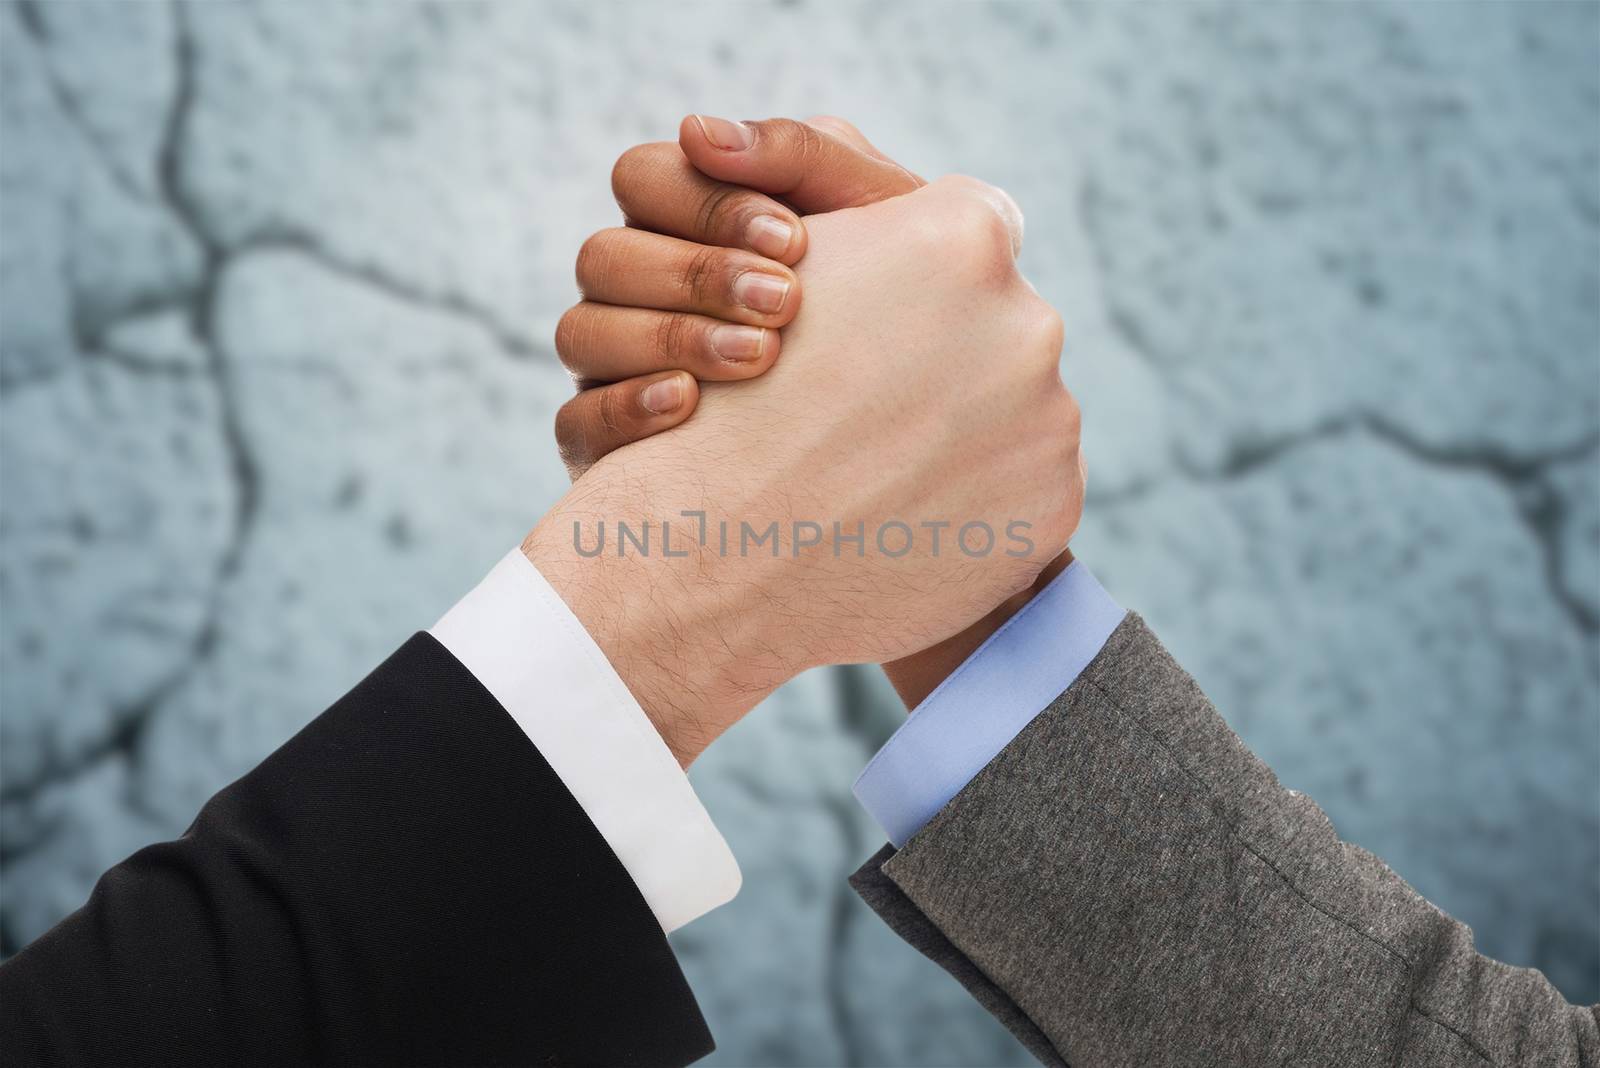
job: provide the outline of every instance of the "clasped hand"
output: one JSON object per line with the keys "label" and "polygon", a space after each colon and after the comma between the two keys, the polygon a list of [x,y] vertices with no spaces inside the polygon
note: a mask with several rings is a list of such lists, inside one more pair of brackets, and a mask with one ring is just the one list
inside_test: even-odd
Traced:
{"label": "clasped hand", "polygon": [[584,299],[560,320],[556,347],[583,391],[557,417],[557,439],[576,484],[525,539],[526,553],[586,626],[683,764],[780,684],[806,668],[830,663],[890,662],[893,681],[910,703],[975,647],[1008,610],[1063,566],[1084,496],[1078,411],[1058,372],[1063,322],[1017,271],[1023,217],[1005,193],[968,177],[925,182],[882,155],[841,119],[746,123],[691,116],[676,142],[638,146],[619,159],[612,181],[629,226],[596,233],[578,255],[577,276]]}

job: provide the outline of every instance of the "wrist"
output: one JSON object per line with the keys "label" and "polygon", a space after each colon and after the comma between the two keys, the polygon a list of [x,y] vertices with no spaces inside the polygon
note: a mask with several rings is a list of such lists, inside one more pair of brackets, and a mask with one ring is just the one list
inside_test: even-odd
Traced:
{"label": "wrist", "polygon": [[1023,608],[1074,560],[1068,548],[1045,567],[1030,586],[1009,598],[977,622],[955,635],[915,654],[882,664],[883,670],[908,711],[913,710],[1008,620]]}
{"label": "wrist", "polygon": [[757,641],[752,613],[758,602],[746,592],[719,584],[711,556],[691,544],[683,557],[618,552],[610,542],[601,553],[592,553],[599,513],[557,505],[527,536],[521,549],[590,634],[681,765],[686,768],[718,736],[793,674]]}

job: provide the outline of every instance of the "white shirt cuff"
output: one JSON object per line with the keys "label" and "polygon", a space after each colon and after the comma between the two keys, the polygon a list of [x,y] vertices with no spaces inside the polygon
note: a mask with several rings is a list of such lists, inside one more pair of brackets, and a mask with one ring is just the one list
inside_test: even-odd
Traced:
{"label": "white shirt cuff", "polygon": [[513,549],[429,631],[482,683],[524,731],[586,813],[625,868],[665,931],[670,932],[735,897],[742,879],[737,863],[664,741],[583,626],[520,549]]}

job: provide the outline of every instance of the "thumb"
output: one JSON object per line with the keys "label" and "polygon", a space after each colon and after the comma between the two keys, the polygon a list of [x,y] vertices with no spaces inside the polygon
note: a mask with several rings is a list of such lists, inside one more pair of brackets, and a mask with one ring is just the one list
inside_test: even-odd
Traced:
{"label": "thumb", "polygon": [[[822,114],[811,116],[804,120],[806,124],[833,136],[859,149],[875,158],[898,167],[897,163],[871,143],[854,124],[839,116]],[[922,185],[922,179],[913,174],[918,183]]]}
{"label": "thumb", "polygon": [[873,203],[913,191],[925,183],[875,150],[869,151],[821,127],[784,118],[742,123],[696,114],[684,119],[680,127],[680,147],[693,166],[705,176],[781,198],[805,215]]}

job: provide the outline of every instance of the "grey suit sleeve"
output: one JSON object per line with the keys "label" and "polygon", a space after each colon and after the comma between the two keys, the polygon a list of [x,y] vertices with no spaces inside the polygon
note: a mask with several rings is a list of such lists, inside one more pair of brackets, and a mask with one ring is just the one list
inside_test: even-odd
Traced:
{"label": "grey suit sleeve", "polygon": [[1047,1064],[1101,1065],[1600,1065],[1600,1008],[1569,1005],[1539,972],[1504,965],[1475,953],[1470,930],[1429,904],[1375,857],[1340,840],[1319,807],[1307,796],[1280,787],[1138,617],[1130,613],[1086,671],[899,852],[886,847],[852,878],[863,898],[912,944],[947,968]]}

